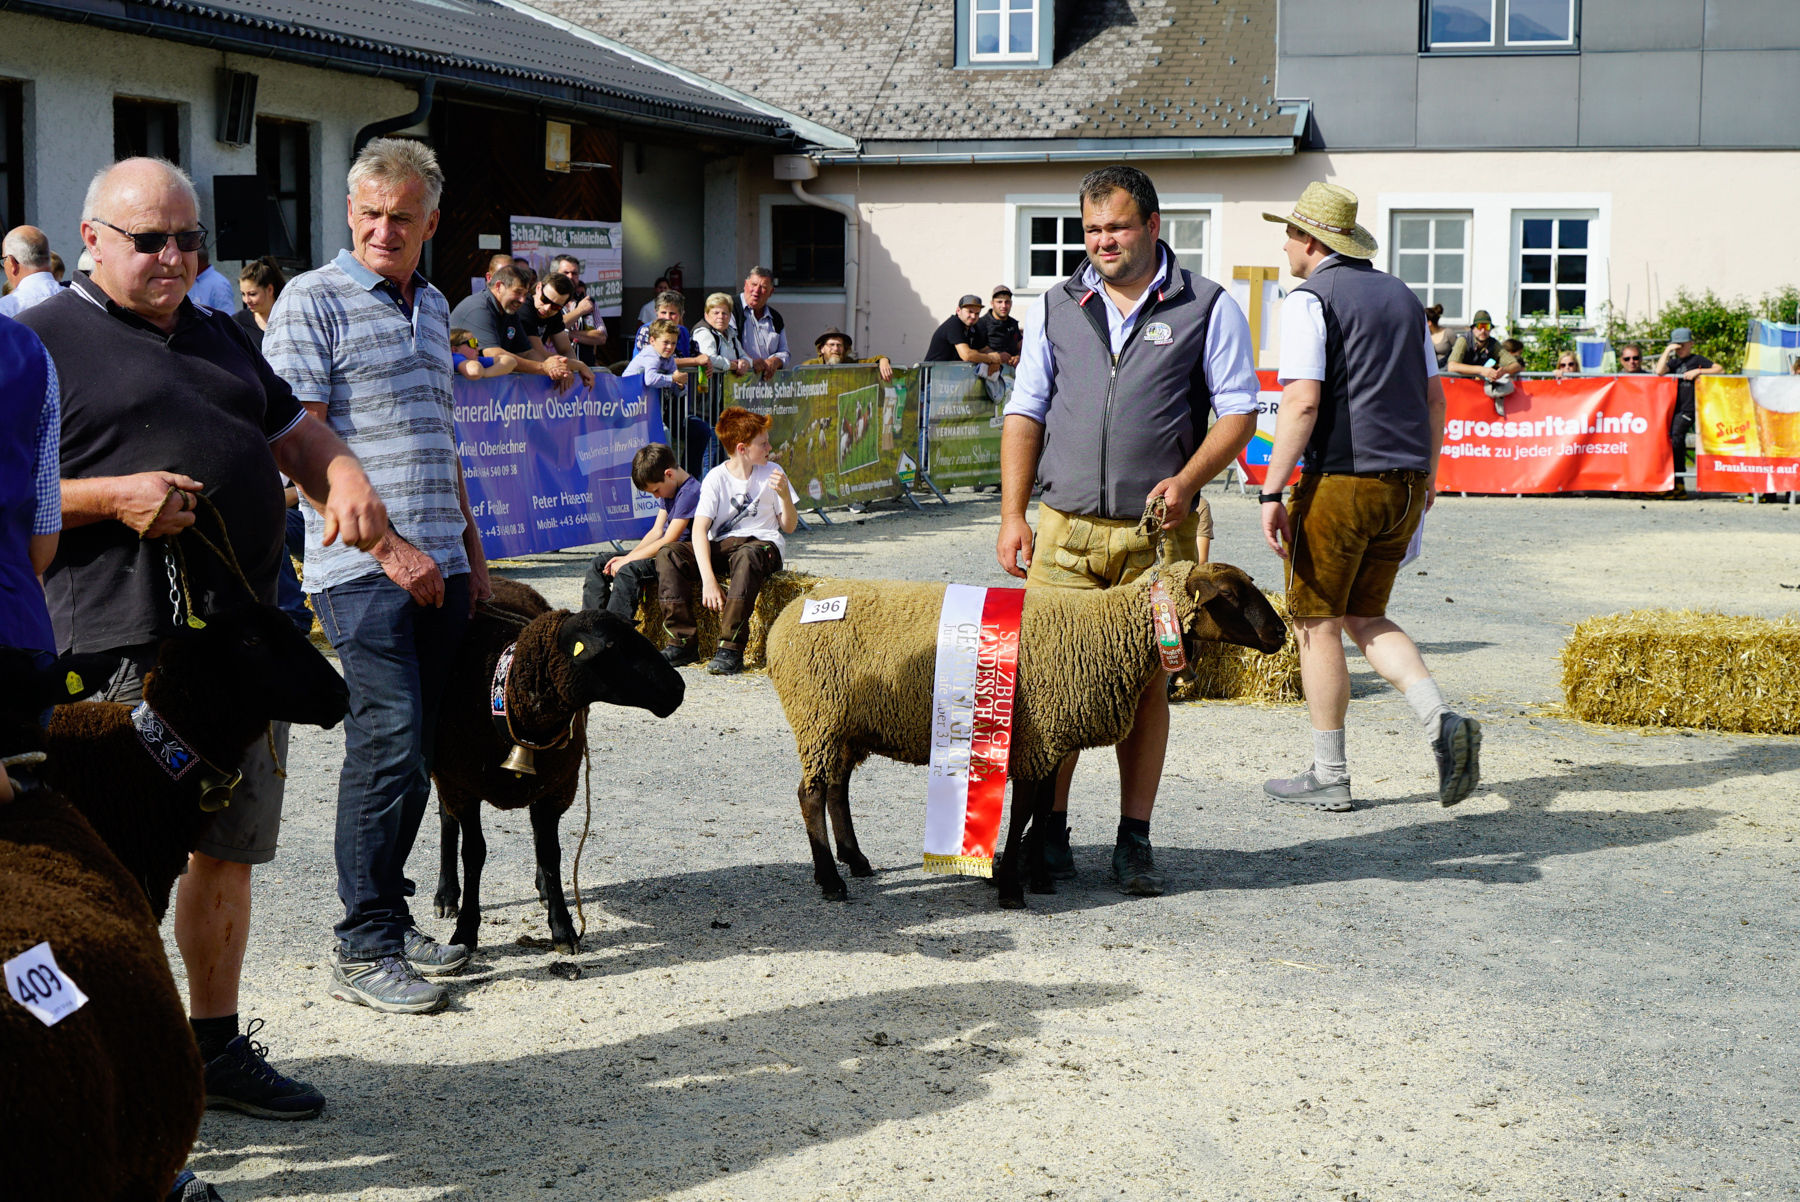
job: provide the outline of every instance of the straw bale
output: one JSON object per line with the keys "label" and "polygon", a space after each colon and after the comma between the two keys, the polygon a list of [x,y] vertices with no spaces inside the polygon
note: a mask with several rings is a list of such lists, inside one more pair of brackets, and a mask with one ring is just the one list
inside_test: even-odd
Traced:
{"label": "straw bale", "polygon": [[[1178,678],[1173,700],[1223,699],[1263,705],[1298,702],[1302,697],[1299,662],[1296,642],[1291,635],[1280,650],[1267,656],[1249,648],[1220,643],[1202,642],[1187,670]],[[1285,623],[1289,618],[1284,592],[1264,592]]]}
{"label": "straw bale", "polygon": [[1592,618],[1577,625],[1562,653],[1564,698],[1568,711],[1578,719],[1609,724],[1685,727],[1768,734],[1800,734],[1800,624],[1792,616],[1778,620],[1695,611],[1641,610]]}
{"label": "straw bale", "polygon": [[[783,570],[772,574],[764,583],[758,595],[744,651],[745,669],[759,669],[765,667],[767,630],[783,608],[822,578],[806,573]],[[641,602],[639,630],[660,648],[668,642],[661,606],[654,589],[647,589]],[[709,659],[717,648],[719,614],[700,605],[697,588],[694,606],[697,629],[697,653],[702,660]]]}

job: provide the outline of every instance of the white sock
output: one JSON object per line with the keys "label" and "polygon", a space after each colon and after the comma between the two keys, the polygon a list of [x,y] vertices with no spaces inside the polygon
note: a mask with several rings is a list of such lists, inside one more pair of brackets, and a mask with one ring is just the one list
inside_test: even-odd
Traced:
{"label": "white sock", "polygon": [[1435,739],[1438,735],[1441,716],[1449,711],[1442,694],[1434,679],[1428,676],[1404,690],[1404,697],[1424,728],[1428,739]]}
{"label": "white sock", "polygon": [[1349,780],[1344,729],[1331,731],[1312,730],[1314,747],[1313,766],[1316,778],[1323,784],[1343,783]]}

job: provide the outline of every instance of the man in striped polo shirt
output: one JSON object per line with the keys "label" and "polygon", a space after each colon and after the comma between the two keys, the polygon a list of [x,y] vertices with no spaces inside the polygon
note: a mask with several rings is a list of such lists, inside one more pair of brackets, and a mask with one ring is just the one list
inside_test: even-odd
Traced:
{"label": "man in striped polo shirt", "polygon": [[369,552],[322,544],[322,519],[307,507],[306,589],[342,664],[351,695],[336,831],[338,890],[346,911],[338,924],[332,996],[388,1012],[419,1013],[440,1009],[448,1000],[443,986],[425,978],[455,972],[469,959],[466,947],[440,944],[416,928],[406,900],[414,891],[404,867],[425,811],[437,713],[447,676],[475,604],[489,595],[485,561],[464,485],[454,434],[447,301],[416,269],[425,243],[436,229],[443,175],[433,152],[418,141],[376,138],[359,154],[348,175],[352,250],[288,283],[271,316],[263,353],[304,404],[358,452],[389,510],[391,529]]}

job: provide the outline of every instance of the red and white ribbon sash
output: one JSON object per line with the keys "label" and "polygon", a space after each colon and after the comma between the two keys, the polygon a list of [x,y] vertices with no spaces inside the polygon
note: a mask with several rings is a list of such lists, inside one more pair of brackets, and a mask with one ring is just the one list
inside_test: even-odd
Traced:
{"label": "red and white ribbon sash", "polygon": [[1012,588],[990,589],[952,584],[946,588],[940,613],[934,686],[923,867],[926,872],[991,877],[994,855],[1003,815],[1016,687],[1019,631],[1025,590]]}

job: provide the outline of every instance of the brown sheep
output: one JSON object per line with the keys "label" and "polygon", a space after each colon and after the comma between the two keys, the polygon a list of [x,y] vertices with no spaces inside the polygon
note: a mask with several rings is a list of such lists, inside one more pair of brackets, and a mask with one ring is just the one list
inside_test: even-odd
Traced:
{"label": "brown sheep", "polygon": [[[683,702],[685,683],[645,636],[608,611],[554,611],[540,594],[520,582],[493,577],[494,600],[470,624],[447,686],[438,726],[433,774],[441,806],[440,878],[435,900],[437,916],[459,918],[450,943],[476,947],[480,916],[479,887],[487,850],[480,819],[483,798],[501,810],[529,808],[537,863],[536,882],[556,950],[572,955],[579,946],[561,884],[559,822],[574,800],[586,744],[587,705],[595,702],[638,707],[665,718]],[[490,693],[498,659],[509,645],[515,648],[506,694],[512,732],[533,745],[557,744],[534,752],[535,774],[518,774],[502,766],[514,743],[501,735],[490,713]],[[458,885],[458,834],[461,838],[462,882]]]}
{"label": "brown sheep", "polygon": [[[5,1131],[0,1170],[7,1196],[21,1198],[162,1199],[181,1168],[198,1132],[205,1100],[201,1061],[145,894],[76,809],[46,785],[38,768],[10,769],[17,796],[0,807],[0,962],[47,941],[60,971],[90,999],[85,1006],[48,1027],[9,998],[0,1002],[0,1062],[6,1066],[6,1088],[0,1091],[0,1129]],[[0,755],[43,748],[35,716],[53,701],[70,699],[64,683],[73,664],[97,657],[68,657],[43,672],[33,667],[28,653],[0,648]],[[112,669],[81,664],[87,686],[103,685]]]}
{"label": "brown sheep", "polygon": [[[800,803],[812,849],[815,880],[828,899],[842,900],[847,892],[827,844],[826,813],[837,838],[837,856],[859,877],[873,873],[857,844],[848,801],[849,775],[871,753],[922,766],[929,763],[932,698],[943,584],[837,579],[816,584],[807,597],[849,597],[844,620],[799,625],[801,605],[789,605],[769,631],[769,672],[794,733],[801,766]],[[1116,744],[1129,733],[1139,698],[1159,663],[1143,582],[1109,591],[1029,589],[1021,618],[1014,724],[1008,770],[1014,793],[1011,827],[997,876],[1002,907],[1023,906],[1023,885],[1018,868],[1026,818],[1050,808],[1057,767],[1070,752]],[[1287,627],[1245,572],[1226,564],[1175,564],[1163,572],[1187,639],[1233,643],[1271,653],[1286,643]],[[1024,842],[1024,862],[1040,865],[1041,819]],[[1033,869],[1033,891],[1052,892],[1047,876]]]}

